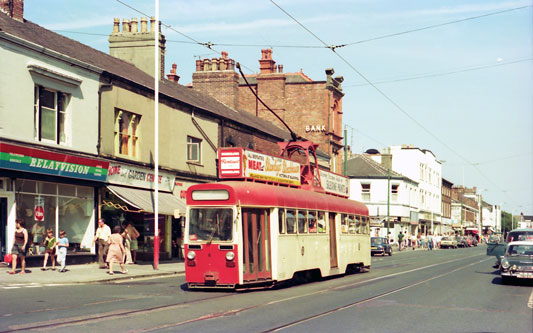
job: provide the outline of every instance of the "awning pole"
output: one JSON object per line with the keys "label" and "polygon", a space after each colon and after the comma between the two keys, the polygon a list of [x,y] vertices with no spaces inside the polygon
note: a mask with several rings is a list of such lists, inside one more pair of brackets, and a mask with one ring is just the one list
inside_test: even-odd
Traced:
{"label": "awning pole", "polygon": [[159,35],[160,31],[159,18],[159,0],[155,0],[155,42],[154,55],[155,59],[154,84],[154,97],[155,111],[154,115],[155,135],[155,150],[154,155],[155,161],[154,182],[155,188],[154,219],[154,240],[153,249],[154,253],[153,262],[154,271],[158,269],[159,259],[159,247],[160,243],[159,236],[158,219],[159,211],[158,201],[159,197],[158,193],[159,187],[159,174],[158,170],[159,166],[159,153],[158,146],[159,128],[158,124],[159,86],[160,67],[159,46]]}

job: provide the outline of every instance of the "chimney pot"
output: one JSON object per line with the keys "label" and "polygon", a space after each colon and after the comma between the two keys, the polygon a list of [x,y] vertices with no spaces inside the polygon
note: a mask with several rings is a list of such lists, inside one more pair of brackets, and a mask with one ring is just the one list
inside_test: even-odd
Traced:
{"label": "chimney pot", "polygon": [[147,21],[148,21],[146,17],[141,17],[141,32],[147,32]]}
{"label": "chimney pot", "polygon": [[212,71],[218,71],[219,69],[219,59],[217,58],[213,58],[212,61]]}
{"label": "chimney pot", "polygon": [[[221,71],[226,70],[227,70],[227,58],[224,58],[224,54],[223,57],[219,59],[219,68]],[[227,54],[226,55],[227,57]]]}
{"label": "chimney pot", "polygon": [[172,82],[176,83],[180,80],[178,79],[181,77],[176,74],[177,70],[177,66],[174,62],[174,64],[172,64],[172,68],[169,75],[168,73],[167,76],[168,80],[172,81]]}
{"label": "chimney pot", "polygon": [[132,18],[131,21],[131,32],[135,33],[138,32],[138,22],[137,18]]}
{"label": "chimney pot", "polygon": [[211,60],[206,58],[203,62],[204,62],[204,71],[211,71]]}
{"label": "chimney pot", "polygon": [[263,49],[261,50],[262,54],[262,57],[260,61],[259,59],[260,65],[260,72],[261,74],[266,73],[274,73],[276,69],[275,65],[275,61],[272,58],[272,50],[270,49]]}
{"label": "chimney pot", "polygon": [[114,34],[119,33],[120,31],[120,18],[114,18],[113,33]]}
{"label": "chimney pot", "polygon": [[228,59],[227,64],[228,62],[227,67],[228,68],[226,69],[231,70],[233,71],[235,68],[235,61],[232,59]]}
{"label": "chimney pot", "polygon": [[279,65],[278,66],[278,71],[279,73],[283,73],[283,65],[281,64]]}
{"label": "chimney pot", "polygon": [[204,64],[203,60],[199,59],[197,60],[196,61],[196,72],[200,72],[203,71],[203,64]]}
{"label": "chimney pot", "polygon": [[222,59],[227,59],[228,57],[228,52],[226,51],[222,51]]}
{"label": "chimney pot", "polygon": [[151,17],[150,20],[150,32],[155,32],[155,17]]}
{"label": "chimney pot", "polygon": [[122,32],[125,33],[129,33],[130,31],[130,23],[128,19],[123,19],[123,25]]}

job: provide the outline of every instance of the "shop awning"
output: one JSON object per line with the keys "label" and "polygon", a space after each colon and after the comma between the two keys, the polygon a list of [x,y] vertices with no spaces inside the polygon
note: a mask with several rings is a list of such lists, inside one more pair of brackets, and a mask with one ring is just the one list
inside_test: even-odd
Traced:
{"label": "shop awning", "polygon": [[[119,186],[108,185],[107,188],[114,194],[128,204],[139,209],[141,209],[147,212],[154,213],[154,203],[155,195],[153,191],[123,187]],[[184,214],[186,210],[186,205],[181,199],[169,193],[159,192],[159,213],[163,215],[174,215],[175,209],[179,209],[180,213]]]}

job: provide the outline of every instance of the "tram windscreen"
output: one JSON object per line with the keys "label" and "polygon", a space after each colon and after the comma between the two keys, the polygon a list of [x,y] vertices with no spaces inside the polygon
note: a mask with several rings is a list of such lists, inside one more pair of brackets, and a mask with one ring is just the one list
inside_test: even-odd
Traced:
{"label": "tram windscreen", "polygon": [[190,209],[189,220],[189,239],[192,241],[232,241],[233,212],[232,209],[224,208],[226,209],[218,208],[195,208]]}

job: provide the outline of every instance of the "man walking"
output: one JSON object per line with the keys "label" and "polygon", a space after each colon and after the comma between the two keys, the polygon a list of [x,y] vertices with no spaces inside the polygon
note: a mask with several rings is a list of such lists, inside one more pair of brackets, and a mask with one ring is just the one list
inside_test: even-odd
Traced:
{"label": "man walking", "polygon": [[97,240],[98,244],[98,251],[99,269],[106,269],[106,264],[105,257],[107,253],[109,246],[109,239],[111,235],[111,231],[110,227],[105,224],[105,220],[102,218],[98,220],[98,225],[93,242],[93,246]]}
{"label": "man walking", "polygon": [[401,251],[403,247],[403,240],[404,236],[402,232],[400,230],[399,236],[398,234],[399,251]]}

